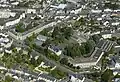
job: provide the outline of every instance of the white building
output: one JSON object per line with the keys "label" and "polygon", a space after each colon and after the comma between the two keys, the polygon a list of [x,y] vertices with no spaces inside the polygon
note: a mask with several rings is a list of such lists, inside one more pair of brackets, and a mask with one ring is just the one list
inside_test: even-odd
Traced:
{"label": "white building", "polygon": [[114,10],[108,9],[104,9],[105,12],[112,12]]}
{"label": "white building", "polygon": [[70,76],[70,81],[73,82],[84,82],[85,78],[85,76],[82,80],[77,78],[73,76]]}
{"label": "white building", "polygon": [[101,13],[103,11],[101,10],[91,10],[92,13]]}
{"label": "white building", "polygon": [[17,4],[18,6],[19,2],[15,2],[11,3],[11,4],[16,6]]}
{"label": "white building", "polygon": [[68,5],[66,4],[59,4],[58,6],[52,5],[49,7],[60,9],[66,9],[64,8]]}
{"label": "white building", "polygon": [[112,38],[112,34],[105,34],[101,36],[105,39],[110,38]]}
{"label": "white building", "polygon": [[111,24],[114,26],[116,26],[120,24],[119,22],[115,22]]}

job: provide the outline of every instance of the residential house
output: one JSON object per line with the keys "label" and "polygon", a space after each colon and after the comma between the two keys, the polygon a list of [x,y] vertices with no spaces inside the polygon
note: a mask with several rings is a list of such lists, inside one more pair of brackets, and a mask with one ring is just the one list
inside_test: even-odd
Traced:
{"label": "residential house", "polygon": [[60,56],[62,54],[62,50],[57,46],[51,45],[47,48],[58,56]]}

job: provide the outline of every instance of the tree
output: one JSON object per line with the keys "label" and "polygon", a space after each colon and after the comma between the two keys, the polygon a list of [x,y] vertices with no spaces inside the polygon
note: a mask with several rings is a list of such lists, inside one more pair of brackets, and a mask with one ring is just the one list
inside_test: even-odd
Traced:
{"label": "tree", "polygon": [[73,47],[74,52],[76,56],[80,57],[82,54],[81,55],[80,45],[78,44],[74,44]]}
{"label": "tree", "polygon": [[33,32],[32,37],[33,39],[37,37],[38,36],[34,33]]}
{"label": "tree", "polygon": [[86,54],[90,53],[91,51],[95,46],[95,42],[92,40],[88,40],[85,44],[85,46]]}
{"label": "tree", "polygon": [[101,81],[106,82],[112,82],[113,76],[113,71],[109,69],[107,69],[101,76]]}
{"label": "tree", "polygon": [[58,35],[60,27],[56,26],[56,28],[55,26],[52,34],[52,37],[55,38],[56,36],[57,35]]}
{"label": "tree", "polygon": [[72,57],[77,57],[86,56],[86,54],[90,53],[94,48],[96,44],[95,43],[93,40],[88,40],[88,41],[81,44],[81,46],[77,43],[78,44],[73,44],[75,43],[67,45],[64,49],[64,53],[63,51],[64,55],[66,55]]}
{"label": "tree", "polygon": [[85,19],[83,17],[78,20],[78,21],[80,24],[81,25],[85,25]]}
{"label": "tree", "polygon": [[47,36],[48,32],[47,28],[46,30],[45,28],[44,30],[39,33],[42,34],[42,35]]}
{"label": "tree", "polygon": [[73,64],[70,64],[71,69],[73,66]]}
{"label": "tree", "polygon": [[78,27],[85,25],[85,21],[86,22],[84,18],[83,17],[81,18],[77,21],[73,24],[75,25],[73,26]]}
{"label": "tree", "polygon": [[67,65],[68,61],[68,59],[66,58],[62,58],[60,61],[61,64],[63,64]]}
{"label": "tree", "polygon": [[61,28],[61,32],[63,36],[67,39],[71,38],[70,37],[73,33],[73,29],[70,27],[66,26],[66,27]]}
{"label": "tree", "polygon": [[37,60],[36,60],[38,65],[44,60],[39,56]]}
{"label": "tree", "polygon": [[13,47],[12,52],[16,53],[18,51],[16,50],[18,49],[14,48]]}
{"label": "tree", "polygon": [[120,8],[119,7],[119,5],[115,3],[109,2],[104,4],[106,5],[103,7],[108,8],[109,8],[113,10]]}
{"label": "tree", "polygon": [[68,62],[68,64],[66,65],[70,66],[72,64]]}
{"label": "tree", "polygon": [[37,64],[35,58],[31,58],[30,63],[35,66],[37,66]]}
{"label": "tree", "polygon": [[93,35],[90,40],[92,40],[97,44],[101,38],[101,36],[97,34],[98,35]]}
{"label": "tree", "polygon": [[78,67],[77,65],[77,69],[80,69],[79,65]]}
{"label": "tree", "polygon": [[95,20],[91,19],[89,22],[89,23],[92,27],[95,23]]}
{"label": "tree", "polygon": [[120,38],[118,39],[117,40],[117,44],[119,44],[120,46]]}
{"label": "tree", "polygon": [[58,69],[54,69],[53,72],[52,70],[50,74],[54,77],[58,79],[61,79],[66,76],[66,73],[61,71]]}
{"label": "tree", "polygon": [[69,56],[74,57],[78,56],[79,58],[82,54],[81,55],[80,45],[78,44],[68,44],[70,45],[66,46],[64,53],[65,55]]}
{"label": "tree", "polygon": [[21,33],[25,31],[25,29],[21,26],[24,24],[18,24],[16,27],[16,31]]}
{"label": "tree", "polygon": [[82,45],[81,43],[80,50],[82,55],[86,54],[85,46],[84,42]]}
{"label": "tree", "polygon": [[49,52],[47,53],[47,57],[56,61],[59,61],[60,57],[53,53]]}
{"label": "tree", "polygon": [[5,80],[2,82],[13,82],[14,79],[13,78],[9,76],[5,76]]}
{"label": "tree", "polygon": [[47,39],[42,45],[43,47],[47,46],[47,47],[51,44],[51,40],[49,39]]}

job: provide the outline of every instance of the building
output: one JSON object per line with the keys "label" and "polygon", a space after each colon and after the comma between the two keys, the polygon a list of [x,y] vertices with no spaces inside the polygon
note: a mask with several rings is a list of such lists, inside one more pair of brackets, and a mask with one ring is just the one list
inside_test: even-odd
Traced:
{"label": "building", "polygon": [[76,67],[79,66],[81,68],[88,68],[94,66],[96,66],[100,60],[102,56],[103,56],[105,52],[109,52],[113,46],[114,44],[115,43],[110,41],[104,40],[100,40],[99,42],[92,53],[91,52],[91,56],[86,58],[83,57],[71,59],[70,58],[68,62],[72,64],[74,64],[72,65]]}
{"label": "building", "polygon": [[85,35],[85,34],[78,32],[80,31],[75,31],[71,38],[73,40],[80,44],[87,41],[89,39],[89,35]]}
{"label": "building", "polygon": [[76,76],[72,75],[69,77],[70,80],[66,82],[93,82],[93,80],[86,78],[83,76],[77,77],[77,74]]}
{"label": "building", "polygon": [[74,64],[72,65],[76,67],[79,66],[81,68],[89,68],[90,67],[98,65],[97,64],[103,55],[105,53],[100,50],[101,49],[96,48],[93,52],[91,56],[87,58],[76,58],[73,60],[74,59],[69,59],[69,63]]}
{"label": "building", "polygon": [[[41,27],[40,29],[37,25],[35,29],[33,28],[32,30],[34,31],[29,31],[22,33],[17,33],[13,31],[15,30],[10,31],[12,30],[8,31],[8,34],[12,37],[17,40],[24,40],[28,37],[32,36],[34,32],[35,34],[40,32],[46,28],[53,26],[57,24],[57,22],[52,22],[42,26]],[[10,25],[10,24],[9,23],[9,25]],[[39,26],[40,26],[40,25],[39,24]],[[36,28],[37,28],[37,29],[36,30]]]}
{"label": "building", "polygon": [[37,46],[41,46],[48,38],[48,37],[42,35],[38,35],[35,41],[35,43]]}
{"label": "building", "polygon": [[103,11],[101,10],[91,10],[91,13],[101,13]]}
{"label": "building", "polygon": [[0,10],[0,18],[9,18],[11,15],[11,17],[15,17],[16,13],[14,12],[9,11],[11,10]]}
{"label": "building", "polygon": [[52,5],[49,7],[53,8],[62,9],[66,9],[64,8],[68,5],[66,4],[59,4],[58,6]]}
{"label": "building", "polygon": [[82,78],[82,80],[73,76],[70,76],[70,82],[84,82],[85,78],[86,77]]}
{"label": "building", "polygon": [[21,14],[19,18],[8,22],[5,24],[6,27],[14,25],[19,23],[22,18],[25,18],[25,13],[24,13],[22,14]]}
{"label": "building", "polygon": [[26,12],[28,14],[32,13],[35,14],[36,13],[36,9],[27,9]]}
{"label": "building", "polygon": [[102,36],[104,39],[111,38],[112,38],[112,34],[103,34]]}
{"label": "building", "polygon": [[38,79],[40,80],[44,80],[46,82],[57,82],[57,80],[53,77],[51,77],[46,74],[40,74]]}
{"label": "building", "polygon": [[58,56],[60,56],[62,54],[62,50],[57,46],[51,45],[47,48]]}
{"label": "building", "polygon": [[81,1],[79,0],[67,0],[65,1],[70,2],[76,4]]}

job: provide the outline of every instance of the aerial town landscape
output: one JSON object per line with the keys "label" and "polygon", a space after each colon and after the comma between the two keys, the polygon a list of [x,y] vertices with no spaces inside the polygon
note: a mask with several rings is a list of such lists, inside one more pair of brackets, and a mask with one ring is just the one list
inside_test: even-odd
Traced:
{"label": "aerial town landscape", "polygon": [[0,82],[120,82],[120,23],[120,0],[0,0]]}

